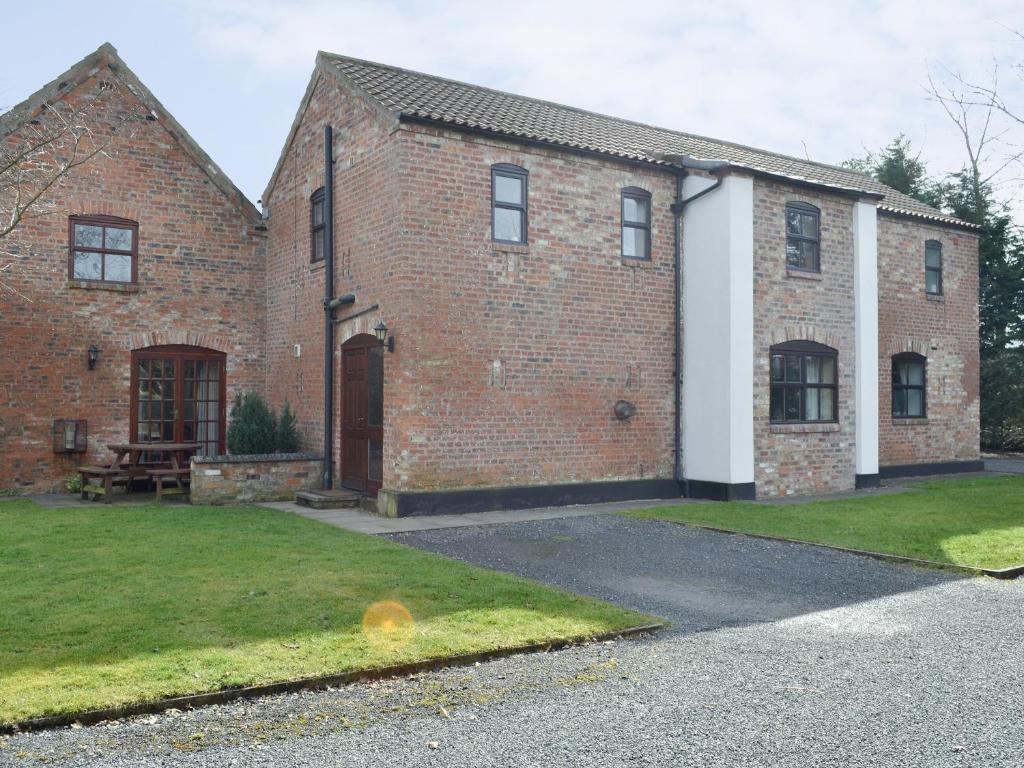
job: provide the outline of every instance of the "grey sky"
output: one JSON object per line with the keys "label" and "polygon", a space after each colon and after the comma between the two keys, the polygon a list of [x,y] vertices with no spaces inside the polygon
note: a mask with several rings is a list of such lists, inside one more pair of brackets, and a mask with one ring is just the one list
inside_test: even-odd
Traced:
{"label": "grey sky", "polygon": [[[110,41],[136,73],[254,202],[268,179],[320,49],[393,64],[668,127],[833,163],[886,143],[901,130],[909,135],[935,173],[957,169],[963,153],[955,130],[924,92],[928,71],[946,68],[985,78],[995,57],[1007,63],[1024,61],[1024,42],[1007,29],[1024,30],[1024,3],[1014,0],[903,2],[885,3],[843,0],[814,3],[652,0],[643,3],[521,0],[513,4],[474,2],[410,2],[183,0],[179,2],[93,2],[85,14],[80,3],[58,2],[10,5],[4,12],[6,68],[0,72],[0,105],[12,106],[103,42]],[[1024,82],[1006,73],[1011,100],[1024,107]],[[1010,197],[1017,186],[1008,175],[1001,193]]]}

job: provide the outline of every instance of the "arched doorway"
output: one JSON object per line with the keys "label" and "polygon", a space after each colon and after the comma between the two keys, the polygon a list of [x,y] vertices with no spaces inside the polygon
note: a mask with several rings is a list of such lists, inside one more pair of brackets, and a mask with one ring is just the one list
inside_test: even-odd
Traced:
{"label": "arched doorway", "polygon": [[132,350],[130,442],[196,442],[202,445],[198,453],[205,455],[224,454],[226,405],[225,354],[212,349],[185,345],[161,345]]}
{"label": "arched doorway", "polygon": [[343,487],[364,492],[375,497],[381,486],[383,467],[383,364],[382,347],[374,335],[360,334],[347,341],[342,347],[341,364],[342,393],[341,398],[341,477]]}

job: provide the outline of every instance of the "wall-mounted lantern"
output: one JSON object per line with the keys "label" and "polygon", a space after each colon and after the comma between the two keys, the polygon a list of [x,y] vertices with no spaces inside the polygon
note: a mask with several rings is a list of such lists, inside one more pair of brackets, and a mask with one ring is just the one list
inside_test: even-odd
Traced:
{"label": "wall-mounted lantern", "polygon": [[388,328],[383,321],[379,321],[373,329],[375,336],[382,347],[386,347],[390,353],[394,352],[395,341],[394,336],[388,336]]}
{"label": "wall-mounted lantern", "polygon": [[88,370],[94,370],[98,361],[100,351],[94,344],[88,349],[87,358],[87,362]]}

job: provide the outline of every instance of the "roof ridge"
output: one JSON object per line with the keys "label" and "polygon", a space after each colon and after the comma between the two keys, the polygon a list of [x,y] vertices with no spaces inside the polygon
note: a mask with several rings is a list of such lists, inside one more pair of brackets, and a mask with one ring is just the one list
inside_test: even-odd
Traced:
{"label": "roof ridge", "polygon": [[52,80],[4,113],[0,114],[0,139],[5,138],[20,127],[44,105],[56,98],[61,98],[105,66],[143,106],[148,109],[161,125],[219,190],[240,209],[242,213],[257,221],[261,218],[259,212],[219,166],[167,109],[118,54],[116,49],[110,42],[104,42],[94,51],[86,55]]}
{"label": "roof ridge", "polygon": [[656,131],[664,132],[687,138],[719,144],[817,166],[861,177],[878,184],[883,184],[866,172],[848,168],[844,166],[801,157],[728,140],[682,131],[628,118],[621,117],[593,110],[512,92],[398,66],[321,50],[319,53],[332,60],[350,62],[407,74],[521,100],[640,127]]}

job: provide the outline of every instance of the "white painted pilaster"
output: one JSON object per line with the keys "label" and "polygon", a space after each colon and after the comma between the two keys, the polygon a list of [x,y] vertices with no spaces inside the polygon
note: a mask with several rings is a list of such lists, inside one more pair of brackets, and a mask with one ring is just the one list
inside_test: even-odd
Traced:
{"label": "white painted pilaster", "polygon": [[[685,479],[732,484],[754,482],[753,387],[753,178],[732,174],[725,177],[720,188],[688,204],[683,215],[683,406],[683,470]],[[708,179],[692,176],[687,178],[683,193],[688,197],[708,185]]]}
{"label": "white painted pilaster", "polygon": [[853,227],[854,235],[855,345],[855,413],[856,475],[876,475],[878,471],[879,436],[878,373],[878,284],[877,261],[877,208],[874,203],[858,202],[854,205]]}

